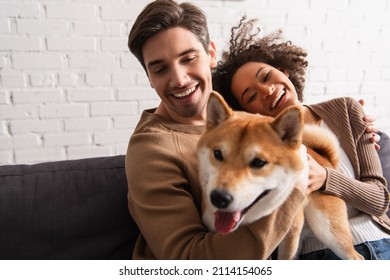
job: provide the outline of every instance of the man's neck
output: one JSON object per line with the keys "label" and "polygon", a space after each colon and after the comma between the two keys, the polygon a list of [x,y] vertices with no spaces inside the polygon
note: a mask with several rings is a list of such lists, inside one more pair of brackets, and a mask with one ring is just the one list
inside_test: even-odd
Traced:
{"label": "man's neck", "polygon": [[154,113],[162,116],[175,122],[180,124],[197,125],[205,125],[206,123],[206,116],[205,112],[200,115],[190,118],[185,118],[179,115],[174,112],[168,111],[162,102],[161,102],[157,108]]}

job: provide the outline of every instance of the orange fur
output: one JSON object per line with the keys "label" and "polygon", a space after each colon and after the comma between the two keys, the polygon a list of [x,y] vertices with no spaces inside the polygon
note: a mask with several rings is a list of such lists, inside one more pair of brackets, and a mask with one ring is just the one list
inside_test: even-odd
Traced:
{"label": "orange fur", "polygon": [[[302,142],[307,147],[307,151],[322,165],[335,168],[338,163],[338,152],[337,139],[327,131],[303,125],[302,113],[298,107],[290,107],[275,118],[233,111],[218,93],[213,92],[208,103],[207,112],[208,120],[206,132],[199,140],[198,149],[200,177],[204,194],[203,221],[211,231],[218,230],[227,233],[236,229],[239,225],[249,223],[270,214],[286,200],[296,184],[307,183],[304,171],[306,167],[302,159]],[[316,237],[343,259],[363,259],[354,249],[344,201],[337,197],[317,192],[307,196],[307,202],[296,217],[290,230],[279,247],[279,259],[294,259],[299,249],[301,231],[305,223],[309,225]]]}

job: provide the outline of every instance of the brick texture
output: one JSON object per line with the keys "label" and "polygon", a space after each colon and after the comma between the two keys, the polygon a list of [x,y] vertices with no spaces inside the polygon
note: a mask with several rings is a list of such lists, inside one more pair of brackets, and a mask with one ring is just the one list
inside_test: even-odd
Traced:
{"label": "brick texture", "polygon": [[[142,110],[156,106],[159,100],[150,85],[142,67],[127,49],[127,35],[136,17],[149,0],[117,0],[113,1],[93,0],[82,1],[78,0],[1,0],[0,5],[0,164],[30,163],[46,161],[121,154],[125,154],[128,140],[136,125]],[[330,0],[326,1],[308,0],[215,0],[199,0],[194,2],[207,13],[211,38],[215,41],[219,55],[229,41],[230,28],[237,24],[242,15],[259,18],[259,24],[265,34],[280,28],[284,31],[284,37],[307,50],[309,63],[305,93],[305,103],[319,102],[331,98],[345,95],[366,100],[365,111],[378,119],[376,125],[384,131],[390,134],[390,101],[388,90],[390,86],[390,57],[388,49],[390,41],[390,0],[378,0],[374,3],[364,0]]]}

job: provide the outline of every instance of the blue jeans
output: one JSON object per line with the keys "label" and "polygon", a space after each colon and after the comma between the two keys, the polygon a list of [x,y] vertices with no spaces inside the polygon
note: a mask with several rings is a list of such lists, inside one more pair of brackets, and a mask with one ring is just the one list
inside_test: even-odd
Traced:
{"label": "blue jeans", "polygon": [[[365,242],[354,246],[357,252],[358,252],[367,260],[390,260],[390,239],[381,239],[383,240]],[[320,250],[312,252],[305,254],[299,256],[299,259],[304,260],[340,260],[340,258],[329,249]]]}

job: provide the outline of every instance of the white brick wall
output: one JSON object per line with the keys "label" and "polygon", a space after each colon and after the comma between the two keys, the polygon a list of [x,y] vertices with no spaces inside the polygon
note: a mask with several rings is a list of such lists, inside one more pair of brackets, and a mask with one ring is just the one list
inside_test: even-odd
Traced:
{"label": "white brick wall", "polygon": [[[143,0],[0,0],[0,164],[29,163],[46,161],[121,154],[125,153],[128,140],[143,109],[155,106],[158,100],[137,60],[127,51],[127,35],[136,16],[149,1]],[[386,132],[390,134],[390,51],[390,0],[329,0],[325,1],[313,0],[198,0],[193,2],[201,7],[208,15],[210,32],[220,52],[227,42],[231,26],[236,24],[243,14],[253,17],[259,17],[265,33],[282,28],[286,37],[309,51],[309,69],[305,94],[307,103],[320,101],[334,97],[348,95],[357,99],[365,98],[367,112],[377,117],[377,125]]]}

